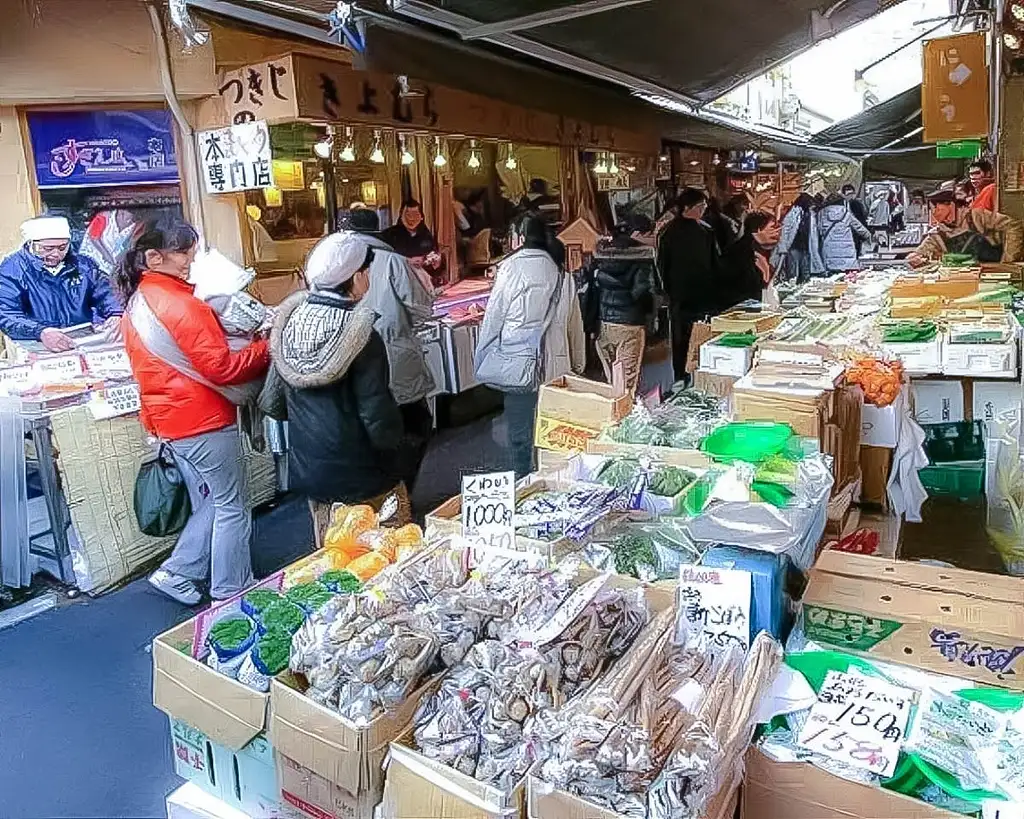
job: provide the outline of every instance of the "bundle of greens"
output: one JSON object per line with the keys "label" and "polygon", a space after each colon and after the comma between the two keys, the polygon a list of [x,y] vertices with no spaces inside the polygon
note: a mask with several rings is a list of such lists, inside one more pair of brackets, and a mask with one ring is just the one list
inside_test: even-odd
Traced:
{"label": "bundle of greens", "polygon": [[243,651],[252,640],[255,630],[254,624],[248,617],[242,616],[224,618],[213,625],[210,630],[207,637],[207,643],[217,656],[221,659],[232,656]]}
{"label": "bundle of greens", "polygon": [[321,575],[318,582],[331,591],[340,594],[352,594],[359,593],[362,589],[362,583],[352,572],[342,569],[340,570],[329,570]]}
{"label": "bundle of greens", "polygon": [[634,577],[639,577],[644,569],[653,570],[657,564],[654,539],[647,534],[637,533],[630,533],[617,538],[613,545],[613,555],[616,572]]}
{"label": "bundle of greens", "polygon": [[287,600],[282,600],[269,607],[259,617],[261,632],[268,633],[272,631],[283,631],[293,635],[299,629],[306,618],[306,613],[301,607]]}
{"label": "bundle of greens", "polygon": [[282,672],[288,666],[292,633],[276,629],[267,632],[258,640],[252,651],[253,663],[259,671],[266,675],[273,676]]}
{"label": "bundle of greens", "polygon": [[286,599],[296,604],[309,613],[314,613],[322,606],[331,600],[334,595],[329,589],[317,582],[310,582],[297,585],[288,590],[285,594]]}
{"label": "bundle of greens", "polygon": [[249,616],[258,619],[259,615],[267,608],[282,599],[281,595],[273,589],[261,588],[259,589],[254,589],[243,596],[241,603],[242,611]]}

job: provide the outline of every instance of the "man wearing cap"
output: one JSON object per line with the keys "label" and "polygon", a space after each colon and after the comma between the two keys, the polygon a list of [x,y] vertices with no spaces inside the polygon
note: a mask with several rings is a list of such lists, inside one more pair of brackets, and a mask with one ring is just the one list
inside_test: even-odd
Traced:
{"label": "man wearing cap", "polygon": [[70,225],[64,217],[41,217],[26,221],[22,226],[23,246],[0,261],[0,331],[14,341],[40,341],[48,350],[56,352],[74,349],[75,343],[62,329],[93,322],[98,316],[107,332],[116,333],[123,307],[112,290],[110,283],[93,261],[72,251],[70,245]]}

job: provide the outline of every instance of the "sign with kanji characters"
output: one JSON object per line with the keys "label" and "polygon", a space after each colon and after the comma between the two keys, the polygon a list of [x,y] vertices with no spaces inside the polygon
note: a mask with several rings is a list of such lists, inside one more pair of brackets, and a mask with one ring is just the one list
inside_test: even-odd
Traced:
{"label": "sign with kanji characters", "polygon": [[240,124],[261,121],[273,124],[295,120],[297,116],[294,69],[291,54],[228,71],[222,72],[219,78],[218,93],[225,106],[230,124]]}
{"label": "sign with kanji characters", "polygon": [[894,775],[900,750],[905,740],[914,694],[912,690],[893,685],[877,678],[834,671],[828,673],[798,739],[799,746],[849,765],[868,770],[885,778]]}
{"label": "sign with kanji characters", "polygon": [[516,500],[515,495],[515,475],[512,471],[479,475],[462,475],[462,536],[485,551],[489,548],[510,550],[515,548],[515,533],[514,520]]}
{"label": "sign with kanji characters", "polygon": [[121,346],[84,352],[85,365],[89,375],[96,378],[114,378],[126,376],[131,374],[131,366],[125,348]]}
{"label": "sign with kanji characters", "polygon": [[173,184],[179,180],[171,115],[166,108],[129,110],[55,111],[29,112],[26,116],[38,187],[42,189],[164,183]]}
{"label": "sign with kanji characters", "polygon": [[199,155],[206,191],[211,194],[226,193],[270,187],[274,184],[269,130],[266,122],[259,121],[233,125],[226,128],[197,133]]}
{"label": "sign with kanji characters", "polygon": [[94,393],[87,405],[91,415],[96,420],[102,420],[138,412],[141,408],[141,402],[139,386],[135,383],[108,387]]}
{"label": "sign with kanji characters", "polygon": [[687,565],[681,565],[677,595],[679,612],[695,631],[700,630],[707,636],[713,646],[720,648],[736,645],[745,650],[749,648],[752,577],[750,572],[739,570]]}

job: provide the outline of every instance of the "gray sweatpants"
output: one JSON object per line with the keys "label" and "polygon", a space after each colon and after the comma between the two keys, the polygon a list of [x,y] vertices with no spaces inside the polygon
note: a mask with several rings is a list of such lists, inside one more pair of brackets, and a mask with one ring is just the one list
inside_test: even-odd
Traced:
{"label": "gray sweatpants", "polygon": [[239,434],[235,425],[224,429],[170,442],[170,446],[189,491],[192,513],[170,556],[163,564],[164,570],[197,581],[210,580],[210,595],[216,599],[224,599],[241,591],[252,582],[250,546],[252,529],[251,514],[245,503]]}

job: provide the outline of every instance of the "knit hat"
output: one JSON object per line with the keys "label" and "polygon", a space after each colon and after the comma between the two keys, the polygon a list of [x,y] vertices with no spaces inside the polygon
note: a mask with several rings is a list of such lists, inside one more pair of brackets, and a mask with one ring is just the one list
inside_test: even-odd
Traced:
{"label": "knit hat", "polygon": [[21,232],[26,242],[32,242],[46,240],[70,240],[71,232],[68,220],[63,217],[48,216],[35,218],[28,220],[21,225]]}
{"label": "knit hat", "polygon": [[380,229],[380,225],[378,216],[376,212],[367,208],[362,208],[350,211],[347,220],[348,227],[352,230],[359,233],[377,233]]}
{"label": "knit hat", "polygon": [[357,272],[365,267],[368,261],[369,246],[358,235],[350,233],[336,233],[323,238],[311,251],[306,263],[305,277],[310,290],[333,290],[350,280]]}

